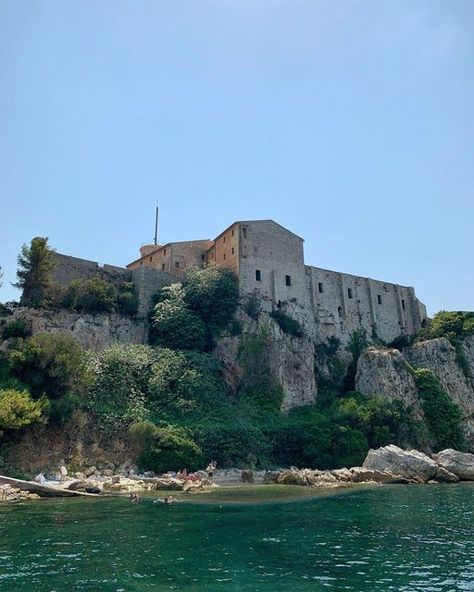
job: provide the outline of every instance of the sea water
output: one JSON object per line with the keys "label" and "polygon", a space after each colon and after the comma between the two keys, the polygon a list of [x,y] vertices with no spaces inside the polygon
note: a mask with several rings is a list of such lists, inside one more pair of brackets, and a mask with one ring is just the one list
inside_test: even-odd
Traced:
{"label": "sea water", "polygon": [[272,486],[221,488],[210,494],[197,496],[180,496],[174,504],[155,503],[155,497],[143,498],[137,505],[124,498],[70,498],[0,505],[0,590],[11,592],[65,592],[74,591],[137,592],[141,591],[238,592],[359,591],[363,592],[402,591],[444,592],[474,590],[474,483],[448,485],[390,486],[321,492],[310,488]]}

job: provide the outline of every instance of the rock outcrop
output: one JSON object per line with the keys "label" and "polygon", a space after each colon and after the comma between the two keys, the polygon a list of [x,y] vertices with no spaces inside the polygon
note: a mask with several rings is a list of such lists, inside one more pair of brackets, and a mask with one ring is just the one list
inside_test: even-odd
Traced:
{"label": "rock outcrop", "polygon": [[148,329],[146,321],[135,319],[114,313],[90,314],[76,313],[64,310],[56,311],[40,310],[25,308],[21,308],[14,311],[11,320],[22,320],[31,330],[33,334],[45,332],[55,332],[68,333],[75,337],[83,347],[96,351],[104,349],[114,344],[126,344],[145,343],[148,335]]}
{"label": "rock outcrop", "polygon": [[387,472],[393,475],[420,482],[427,482],[435,477],[438,469],[437,463],[425,454],[415,450],[411,450],[407,451],[393,445],[389,445],[378,449],[369,451],[363,464],[363,468],[375,471]]}
{"label": "rock outcrop", "polygon": [[445,449],[437,454],[433,454],[433,458],[438,465],[444,469],[455,475],[460,479],[474,481],[474,454],[460,452],[452,449]]}
{"label": "rock outcrop", "polygon": [[[465,374],[458,361],[456,350],[446,338],[439,338],[418,343],[403,349],[403,353],[394,349],[370,347],[363,352],[358,360],[355,389],[367,395],[380,394],[391,400],[397,399],[412,407],[416,415],[421,417],[423,413],[414,377],[412,373],[412,368],[425,368],[431,370],[444,389],[459,407],[463,416],[462,427],[469,447],[474,450],[474,380]],[[474,336],[463,339],[462,348],[466,361],[471,371],[471,375],[474,376]]]}

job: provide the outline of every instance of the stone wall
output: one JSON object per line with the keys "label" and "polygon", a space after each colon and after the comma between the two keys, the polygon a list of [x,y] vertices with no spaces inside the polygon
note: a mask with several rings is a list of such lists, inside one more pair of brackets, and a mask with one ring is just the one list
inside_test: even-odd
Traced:
{"label": "stone wall", "polygon": [[131,271],[125,268],[109,265],[100,265],[96,262],[58,253],[53,253],[57,264],[54,273],[54,280],[62,286],[66,286],[72,281],[78,279],[90,279],[94,277],[99,277],[114,284],[131,281]]}

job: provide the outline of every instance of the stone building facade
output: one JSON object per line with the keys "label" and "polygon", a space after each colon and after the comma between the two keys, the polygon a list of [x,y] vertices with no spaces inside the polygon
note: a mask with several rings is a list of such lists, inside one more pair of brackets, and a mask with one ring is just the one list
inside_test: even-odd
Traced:
{"label": "stone building facade", "polygon": [[256,297],[262,310],[269,312],[278,308],[295,318],[303,325],[308,336],[318,341],[334,336],[346,342],[354,331],[364,329],[369,338],[378,338],[389,344],[398,336],[412,334],[422,326],[427,316],[425,307],[416,296],[414,288],[333,271],[307,265],[304,260],[303,239],[272,220],[236,221],[214,239],[174,242],[163,245],[145,245],[141,247],[139,258],[123,268],[105,265],[57,254],[58,262],[56,278],[62,285],[76,278],[99,276],[112,282],[129,281],[134,283],[139,297],[141,317],[149,312],[152,295],[165,285],[180,279],[188,268],[214,264],[232,269],[238,276],[242,300]]}

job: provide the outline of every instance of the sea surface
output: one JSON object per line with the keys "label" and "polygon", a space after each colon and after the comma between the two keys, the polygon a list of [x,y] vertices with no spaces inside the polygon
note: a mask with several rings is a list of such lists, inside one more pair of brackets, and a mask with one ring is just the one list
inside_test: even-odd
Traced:
{"label": "sea surface", "polygon": [[207,495],[181,497],[173,504],[154,503],[155,497],[144,498],[137,504],[121,498],[41,500],[36,502],[0,505],[0,590],[10,592],[131,591],[250,592],[346,591],[375,592],[392,591],[425,592],[474,591],[474,487],[473,483],[449,485],[388,486],[321,493],[307,488],[274,486],[224,488]]}

